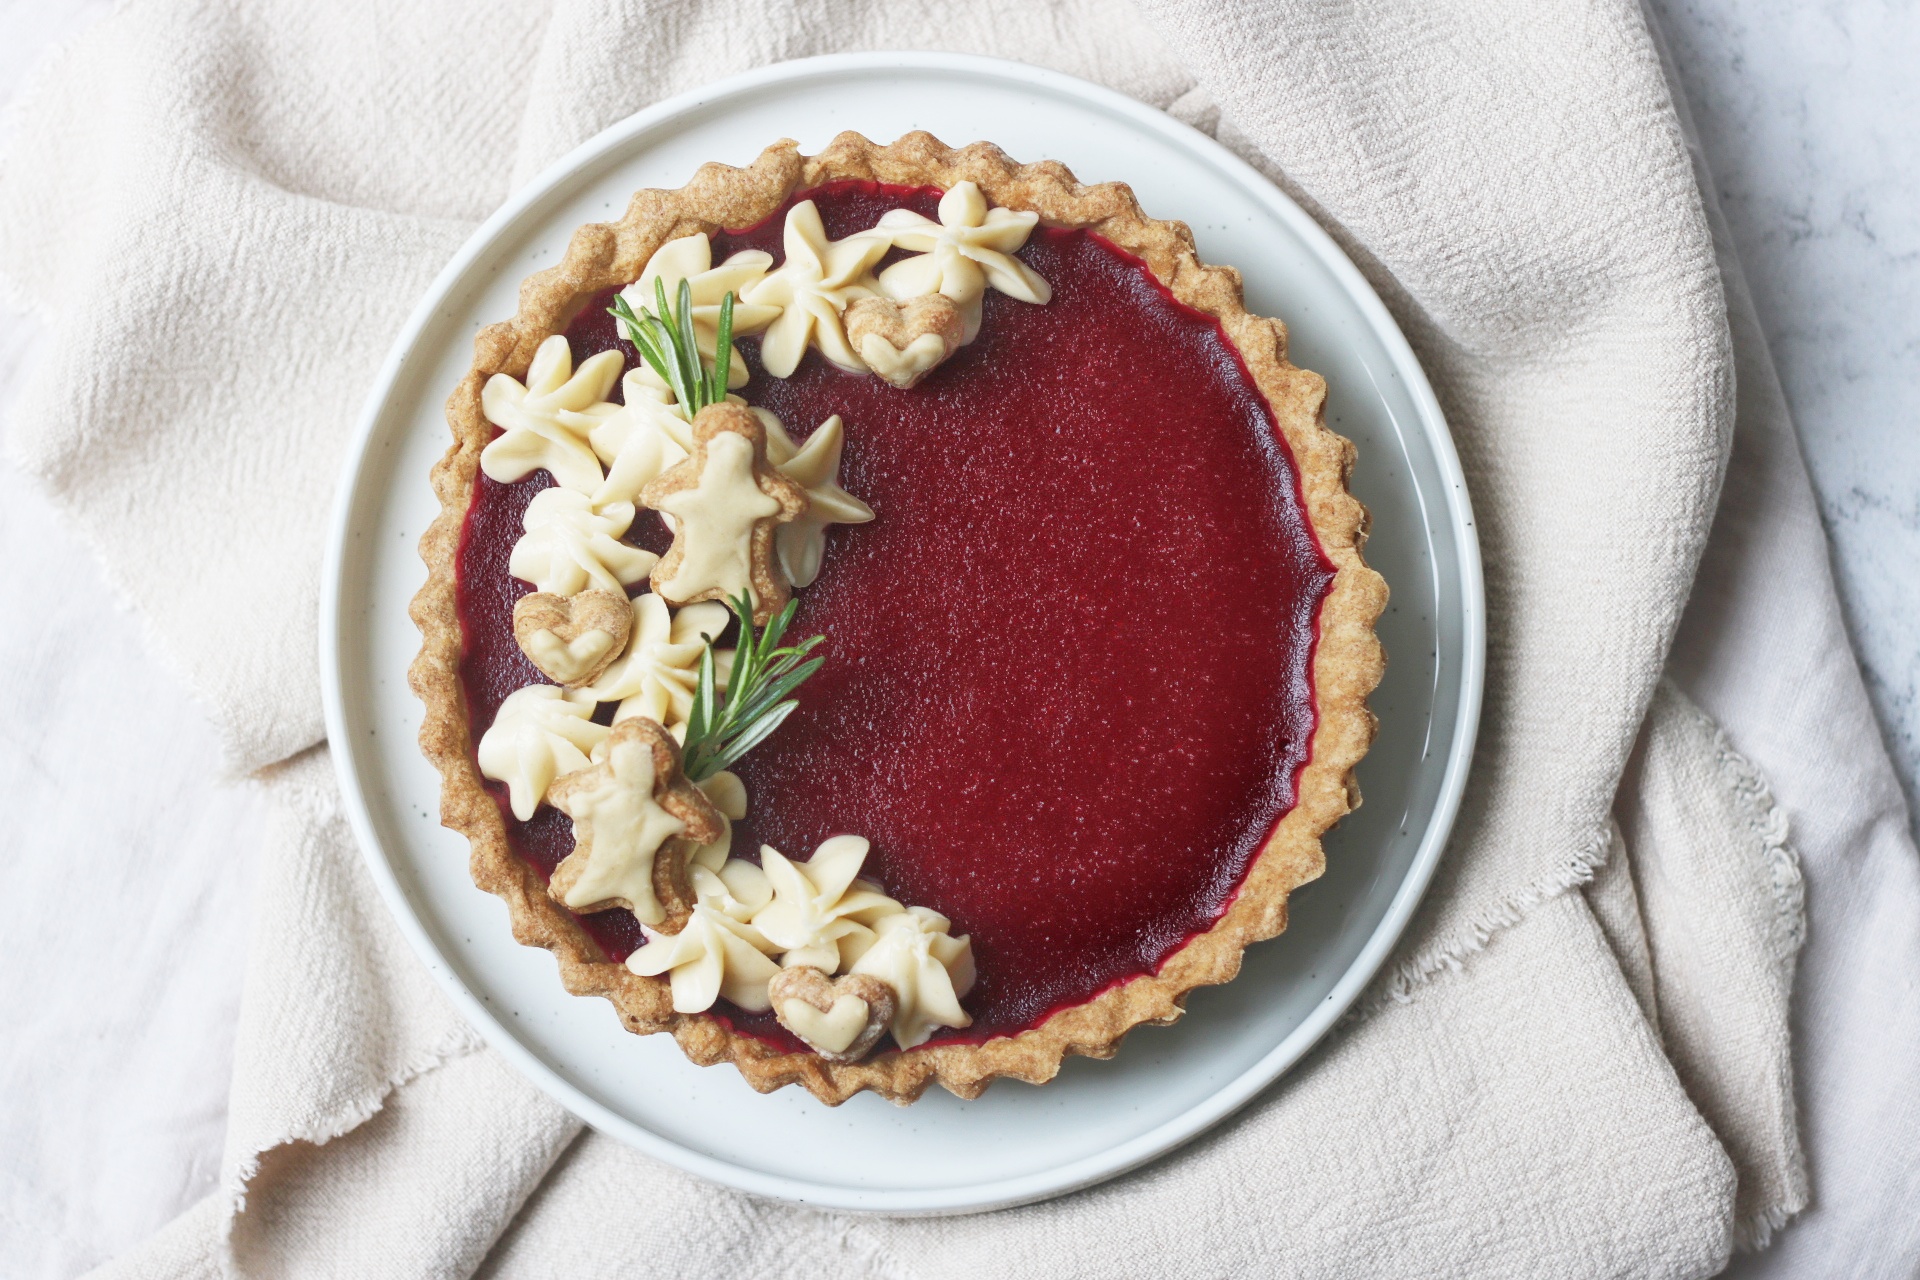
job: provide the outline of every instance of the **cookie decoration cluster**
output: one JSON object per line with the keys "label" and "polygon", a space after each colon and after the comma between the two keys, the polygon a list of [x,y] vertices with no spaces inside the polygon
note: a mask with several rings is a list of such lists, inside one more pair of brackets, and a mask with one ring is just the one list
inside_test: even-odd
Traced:
{"label": "cookie decoration cluster", "polygon": [[[871,845],[858,835],[832,836],[801,862],[763,844],[756,860],[734,855],[732,825],[748,816],[746,786],[725,767],[775,729],[796,704],[788,695],[821,664],[810,652],[823,637],[783,646],[795,592],[815,582],[826,561],[828,527],[871,522],[876,513],[838,483],[848,427],[836,413],[798,443],[775,415],[738,397],[749,372],[734,340],[759,334],[761,365],[771,377],[791,377],[811,347],[839,369],[910,389],[979,334],[987,289],[1042,306],[1052,297],[1047,282],[1016,258],[1038,215],[991,207],[975,183],[959,181],[940,199],[937,221],[897,208],[867,231],[831,241],[811,199],[792,205],[784,225],[784,259],[745,250],[716,265],[704,232],[663,242],[610,308],[643,361],[630,369],[617,349],[575,363],[565,335],[541,342],[523,381],[498,372],[484,384],[480,407],[498,433],[481,453],[480,470],[502,484],[545,470],[555,482],[527,505],[508,571],[536,588],[513,607],[513,639],[545,680],[509,693],[474,751],[481,775],[505,786],[509,810],[525,822],[546,804],[571,819],[573,848],[552,873],[547,893],[570,912],[631,911],[647,939],[625,961],[630,973],[667,984],[675,1013],[702,1014],[723,999],[747,1013],[767,1013],[827,1062],[857,1062],[889,1036],[900,1051],[972,1022],[962,1003],[975,982],[971,945],[934,909],[901,903],[862,873]],[[660,556],[626,540],[643,511],[656,512],[672,539]]]}
{"label": "cookie decoration cluster", "polygon": [[630,955],[627,968],[640,976],[669,976],[676,1012],[695,1013],[710,1008],[718,992],[749,1013],[772,1009],[780,1022],[822,1056],[834,1061],[856,1061],[888,1031],[902,1050],[917,1047],[941,1027],[964,1028],[972,1022],[960,1004],[975,980],[969,939],[952,937],[948,920],[925,907],[905,907],[858,873],[871,846],[863,837],[838,835],[822,843],[806,863],[792,862],[771,846],[762,845],[759,864],[730,857],[717,868],[695,863],[689,874],[696,900],[689,925],[672,934],[647,929],[649,944]]}

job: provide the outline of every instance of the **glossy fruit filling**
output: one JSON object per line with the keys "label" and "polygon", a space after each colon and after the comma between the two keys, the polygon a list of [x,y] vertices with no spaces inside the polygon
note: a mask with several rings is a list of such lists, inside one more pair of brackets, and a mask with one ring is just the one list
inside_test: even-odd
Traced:
{"label": "glossy fruit filling", "polygon": [[[796,634],[825,633],[826,667],[800,691],[801,709],[739,765],[753,808],[734,836],[735,855],[754,855],[762,841],[802,859],[826,836],[851,831],[873,840],[867,871],[900,901],[935,908],[971,937],[980,979],[965,1001],[974,1025],[934,1043],[1012,1034],[1157,966],[1223,913],[1272,827],[1290,809],[1315,724],[1310,672],[1318,609],[1334,577],[1306,519],[1296,471],[1267,406],[1217,322],[1174,301],[1138,262],[1089,232],[1040,228],[1020,255],[1055,291],[1044,307],[988,293],[981,335],[912,391],[837,371],[812,352],[790,380],[764,374],[753,339],[740,342],[752,374],[745,397],[776,412],[798,440],[838,412],[848,435],[840,483],[876,510],[872,524],[833,528],[819,581],[801,593]],[[544,471],[511,486],[478,479],[460,557],[463,670],[476,742],[508,692],[541,679],[510,634],[512,602],[531,589],[505,569],[527,501],[550,482]],[[811,192],[832,238],[871,227],[887,209],[904,206],[934,217],[938,192],[843,182]],[[572,849],[569,820],[549,807],[520,824],[495,786],[515,850],[546,874]],[[568,332],[576,361],[614,345],[636,360],[595,298]],[[586,916],[587,929],[616,960],[645,941],[626,911]],[[758,228],[714,236],[714,261],[746,247],[780,254],[783,212]],[[714,1011],[736,1027],[786,1047],[799,1046],[772,1018],[722,1006]],[[657,517],[643,511],[631,540],[657,551],[668,541]]]}

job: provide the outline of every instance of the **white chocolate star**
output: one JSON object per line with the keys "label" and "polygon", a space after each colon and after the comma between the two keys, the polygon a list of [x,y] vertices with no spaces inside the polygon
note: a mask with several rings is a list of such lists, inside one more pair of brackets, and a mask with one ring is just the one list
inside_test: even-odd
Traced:
{"label": "white chocolate star", "polygon": [[807,587],[817,578],[824,555],[826,525],[837,523],[865,523],[875,518],[872,508],[837,485],[837,477],[844,444],[844,426],[840,415],[832,415],[810,435],[804,445],[797,446],[774,415],[757,410],[767,428],[769,461],[782,473],[806,490],[809,505],[802,515],[777,529],[775,547],[783,570],[794,587]]}
{"label": "white chocolate star", "polygon": [[780,308],[781,316],[766,329],[760,356],[768,373],[784,378],[792,375],[811,341],[831,363],[851,372],[864,372],[866,367],[847,339],[840,313],[856,298],[873,295],[878,288],[870,272],[890,246],[888,239],[865,233],[837,241],[828,241],[817,207],[811,199],[792,207],[786,219],[783,239],[785,259],[781,266],[748,288],[743,296],[751,305]]}
{"label": "white chocolate star", "polygon": [[772,888],[773,900],[753,917],[753,923],[782,954],[783,967],[809,965],[830,974],[847,970],[875,941],[873,926],[880,918],[902,912],[901,904],[857,877],[871,844],[862,837],[843,834],[822,842],[807,863],[795,863],[770,846],[761,846],[762,868]]}
{"label": "white chocolate star", "polygon": [[602,744],[610,730],[591,721],[595,706],[591,699],[569,694],[556,685],[528,685],[506,697],[475,751],[483,777],[507,783],[512,814],[521,821],[531,819],[555,778],[589,767],[591,753]]}
{"label": "white chocolate star", "polygon": [[937,223],[909,210],[896,209],[884,214],[870,235],[887,238],[889,244],[918,254],[884,270],[878,280],[885,295],[902,301],[933,292],[943,293],[961,305],[965,324],[963,342],[971,342],[979,331],[984,290],[989,286],[1021,301],[1043,305],[1051,299],[1051,288],[1041,276],[1011,255],[1024,245],[1039,217],[1036,213],[989,206],[976,184],[963,180],[944,194],[939,203]]}
{"label": "white chocolate star", "polygon": [[573,370],[571,350],[564,335],[548,337],[536,351],[524,385],[506,374],[494,374],[482,389],[482,409],[486,419],[504,431],[482,451],[481,468],[495,481],[509,484],[540,468],[548,469],[558,484],[585,494],[595,493],[602,481],[600,464],[587,440],[591,428],[620,409],[606,400],[621,372],[625,359],[616,351],[600,352]]}
{"label": "white chocolate star", "polygon": [[[598,702],[620,702],[615,722],[641,715],[666,727],[677,739],[682,741],[697,685],[699,664],[706,645],[702,635],[719,637],[732,617],[726,606],[710,601],[671,611],[662,597],[649,593],[632,598],[633,622],[626,650],[584,691]],[[724,689],[733,650],[715,650],[716,675],[720,688]]]}
{"label": "white chocolate star", "polygon": [[[670,307],[677,306],[679,284],[684,279],[690,286],[696,345],[710,366],[716,355],[718,321],[724,296],[730,291],[737,297],[731,326],[738,337],[760,332],[781,315],[779,306],[745,304],[741,295],[764,276],[773,263],[772,255],[758,250],[740,250],[717,267],[711,264],[711,243],[704,232],[667,241],[653,254],[638,280],[621,291],[621,295],[636,312],[657,308],[656,279],[664,286]],[[729,387],[743,386],[748,378],[745,363],[736,349],[730,358]],[[636,376],[652,386],[665,391],[666,383],[644,361]]]}
{"label": "white chocolate star", "polygon": [[592,587],[624,594],[625,587],[645,580],[657,562],[658,556],[620,540],[634,515],[632,506],[613,505],[604,512],[596,510],[587,494],[556,486],[535,494],[523,518],[524,535],[514,545],[508,566],[511,575],[533,583],[538,590],[568,597]]}
{"label": "white chocolate star", "polygon": [[969,937],[951,938],[949,920],[930,909],[916,906],[879,919],[873,927],[878,940],[852,965],[851,972],[873,976],[891,985],[898,997],[898,1007],[890,1028],[896,1042],[904,1050],[925,1042],[938,1027],[965,1028],[972,1020],[958,1003],[972,987],[975,975]]}

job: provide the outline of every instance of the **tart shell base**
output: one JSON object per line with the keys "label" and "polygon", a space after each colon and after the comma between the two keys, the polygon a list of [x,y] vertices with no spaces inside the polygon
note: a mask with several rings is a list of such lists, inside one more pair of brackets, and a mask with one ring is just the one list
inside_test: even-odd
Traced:
{"label": "tart shell base", "polygon": [[[567,991],[608,998],[634,1033],[670,1032],[690,1059],[704,1066],[732,1061],[756,1091],[797,1084],[831,1105],[867,1089],[900,1103],[912,1102],[934,1081],[963,1098],[975,1098],[996,1078],[1049,1081],[1067,1055],[1110,1058],[1133,1026],[1175,1022],[1193,988],[1227,982],[1239,972],[1245,946],[1284,931],[1290,892],[1322,873],[1321,835],[1360,802],[1353,775],[1377,728],[1365,701],[1384,671],[1384,656],[1372,628],[1388,597],[1384,581],[1362,561],[1368,514],[1346,488],[1354,447],[1324,426],[1325,381],[1287,362],[1284,325],[1246,312],[1238,271],[1200,263],[1186,225],[1147,218],[1124,183],[1083,186],[1058,162],[1017,165],[989,143],[954,149],[921,132],[884,147],[846,132],[815,157],[803,157],[791,141],[771,146],[746,169],[704,165],[685,188],[638,191],[620,221],[580,227],[559,264],[524,281],[517,315],[476,335],[474,364],[447,402],[454,443],[432,472],[442,511],[420,543],[430,576],[410,607],[424,640],[409,681],[427,708],[420,743],[443,777],[442,822],[470,839],[473,880],[508,903],[516,940],[554,953]],[[462,648],[456,565],[482,450],[495,433],[481,411],[481,388],[495,372],[523,377],[540,342],[566,327],[595,293],[632,281],[660,245],[679,236],[753,225],[774,214],[793,192],[844,180],[946,188],[971,179],[994,205],[1037,212],[1045,224],[1091,230],[1141,261],[1178,301],[1218,320],[1269,407],[1293,457],[1309,522],[1336,575],[1320,610],[1312,670],[1317,722],[1293,807],[1273,830],[1223,915],[1149,974],[1130,979],[1019,1034],[984,1041],[884,1051],[856,1063],[830,1063],[810,1053],[787,1052],[732,1030],[710,1014],[675,1014],[665,979],[639,977],[606,957],[573,916],[552,900],[540,875],[512,852],[500,811],[477,770],[460,670]]]}

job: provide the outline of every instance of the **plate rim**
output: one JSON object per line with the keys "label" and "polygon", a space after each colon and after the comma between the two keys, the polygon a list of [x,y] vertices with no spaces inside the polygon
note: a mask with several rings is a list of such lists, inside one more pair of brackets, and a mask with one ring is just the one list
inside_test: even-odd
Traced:
{"label": "plate rim", "polygon": [[[618,121],[567,153],[521,187],[476,228],[430,283],[397,335],[374,380],[346,448],[327,527],[320,596],[319,659],[329,752],[350,827],[377,888],[409,945],[467,1021],[524,1076],[583,1122],[663,1162],[717,1183],[761,1196],[815,1208],[900,1215],[962,1214],[1038,1202],[1118,1176],[1176,1148],[1227,1118],[1292,1067],[1323,1038],[1378,973],[1423,898],[1459,811],[1480,723],[1485,664],[1485,603],[1480,550],[1465,477],[1441,407],[1409,342],[1377,293],[1333,238],[1276,184],[1220,143],[1165,112],[1104,86],[1056,71],[984,55],[915,51],[879,51],[823,55],[768,64],[672,96]],[[383,409],[424,330],[472,264],[552,191],[630,140],[675,117],[786,83],[837,73],[917,69],[965,73],[1079,99],[1191,150],[1238,180],[1301,240],[1352,300],[1402,376],[1447,487],[1444,504],[1457,546],[1462,599],[1460,708],[1448,739],[1448,757],[1431,819],[1391,903],[1350,965],[1314,1010],[1259,1059],[1202,1100],[1158,1126],[1098,1152],[1034,1173],[941,1188],[881,1189],[840,1186],[754,1170],[690,1149],[627,1118],[585,1093],[534,1052],[464,983],[423,925],[383,848],[362,789],[357,743],[348,731],[342,657],[345,621],[341,608],[345,566],[367,461]]]}

